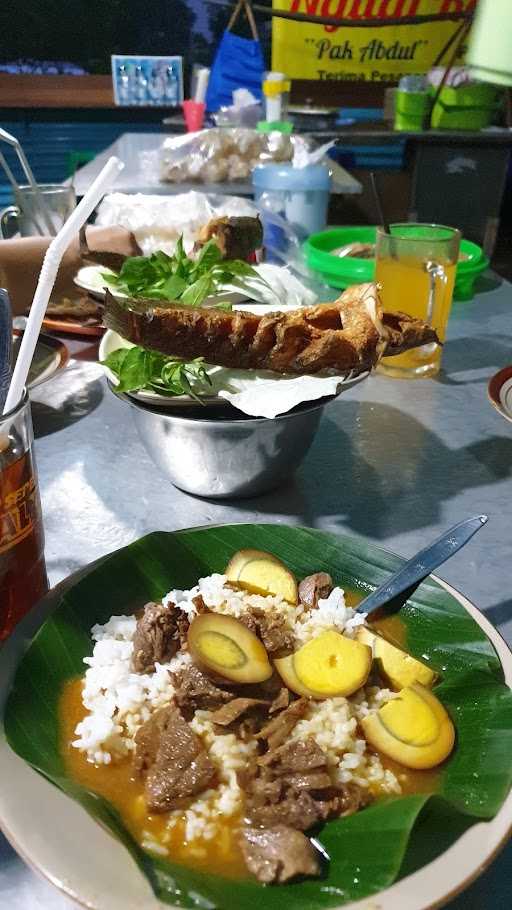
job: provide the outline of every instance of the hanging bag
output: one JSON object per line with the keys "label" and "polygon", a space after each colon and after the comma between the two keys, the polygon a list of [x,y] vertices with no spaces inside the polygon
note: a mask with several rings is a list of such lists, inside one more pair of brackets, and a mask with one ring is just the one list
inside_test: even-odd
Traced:
{"label": "hanging bag", "polygon": [[[218,47],[210,75],[206,99],[206,107],[209,112],[217,112],[221,107],[233,105],[232,92],[238,88],[247,88],[258,100],[262,100],[262,81],[264,70],[264,61],[255,20],[250,4],[243,0],[239,0]],[[253,38],[249,39],[233,34],[232,29],[243,9],[247,15]]]}

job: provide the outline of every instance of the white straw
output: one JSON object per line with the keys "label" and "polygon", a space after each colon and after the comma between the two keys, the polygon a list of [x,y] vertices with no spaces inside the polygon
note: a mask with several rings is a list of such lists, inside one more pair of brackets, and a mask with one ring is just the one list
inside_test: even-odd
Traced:
{"label": "white straw", "polygon": [[55,227],[51,218],[47,207],[29,164],[28,160],[18,140],[4,129],[0,128],[0,139],[2,139],[16,150],[17,155],[28,182],[34,194],[36,205],[40,210],[49,232],[51,236],[55,236]]}
{"label": "white straw", "polygon": [[206,94],[210,75],[210,68],[204,67],[198,70],[194,96],[194,101],[200,103],[205,103]]}
{"label": "white straw", "polygon": [[51,242],[44,258],[36,289],[3,412],[6,413],[15,407],[21,399],[44,316],[63,255],[71,242],[99,202],[106,190],[125,166],[117,157],[112,156],[88,190],[76,208],[69,217],[55,238]]}

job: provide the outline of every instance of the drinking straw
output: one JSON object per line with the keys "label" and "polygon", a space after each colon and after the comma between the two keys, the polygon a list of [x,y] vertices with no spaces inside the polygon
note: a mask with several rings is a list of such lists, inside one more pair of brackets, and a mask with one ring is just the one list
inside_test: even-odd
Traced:
{"label": "drinking straw", "polygon": [[4,408],[4,414],[14,408],[21,399],[44,316],[62,258],[69,245],[101,199],[107,188],[123,168],[124,164],[116,157],[112,155],[100,173],[50,244],[44,258],[30,312]]}
{"label": "drinking straw", "polygon": [[[22,198],[19,185],[17,183],[13,173],[8,164],[2,152],[0,152],[0,164],[3,168],[15,194],[19,207],[22,208]],[[28,219],[32,221],[39,235],[44,235],[44,231],[33,213],[28,208],[23,210],[24,214]]]}
{"label": "drinking straw", "polygon": [[383,227],[386,233],[390,235],[390,228],[389,224],[386,220],[384,214],[381,198],[378,187],[375,173],[371,172],[370,174],[372,189],[375,205],[379,218],[379,222]]}
{"label": "drinking straw", "polygon": [[29,164],[28,160],[18,140],[4,129],[0,128],[0,138],[15,149],[17,155],[27,180],[34,194],[37,206],[42,215],[47,228],[51,236],[55,236],[56,233],[55,228],[44,200]]}

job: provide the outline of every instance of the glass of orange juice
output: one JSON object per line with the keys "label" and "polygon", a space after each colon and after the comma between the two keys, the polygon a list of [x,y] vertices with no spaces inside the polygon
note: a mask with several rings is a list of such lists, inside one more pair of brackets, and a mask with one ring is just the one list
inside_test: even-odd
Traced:
{"label": "glass of orange juice", "polygon": [[[377,228],[376,251],[376,280],[379,284],[382,303],[384,311],[402,312],[425,321],[436,329],[440,342],[444,341],[452,301],[461,235],[457,229],[437,225],[405,223],[391,225],[389,234],[382,228]],[[440,368],[442,347],[434,342],[396,356],[382,358],[378,368],[379,372],[397,378],[425,378],[437,374]]]}

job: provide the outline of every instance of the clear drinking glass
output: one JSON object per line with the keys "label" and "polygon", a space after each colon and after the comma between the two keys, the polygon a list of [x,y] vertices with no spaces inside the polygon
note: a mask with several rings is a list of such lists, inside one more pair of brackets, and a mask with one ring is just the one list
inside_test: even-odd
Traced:
{"label": "clear drinking glass", "polygon": [[[23,237],[36,236],[47,233],[47,227],[37,204],[37,199],[32,188],[28,185],[21,185],[15,195],[15,204],[7,207],[0,214],[0,237],[7,239],[18,233]],[[76,195],[73,187],[59,184],[40,184],[39,189],[56,231],[60,230],[63,225],[76,206]]]}
{"label": "clear drinking glass", "polygon": [[[390,234],[378,227],[376,245],[376,280],[379,284],[384,311],[400,311],[427,322],[435,328],[440,339],[444,341],[452,301],[461,235],[457,229],[436,225],[406,223],[390,225]],[[437,374],[441,363],[442,347],[433,342],[400,355],[382,358],[378,368],[379,372],[397,378],[425,378]]]}
{"label": "clear drinking glass", "polygon": [[44,535],[37,477],[33,453],[33,434],[29,399],[26,393],[20,404],[7,415],[0,416],[0,640],[5,639],[11,632],[16,624],[48,590],[48,584],[44,554]]}

